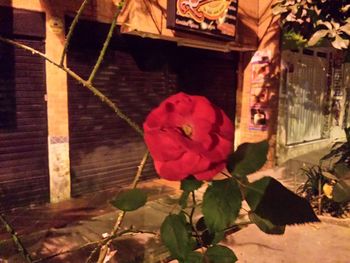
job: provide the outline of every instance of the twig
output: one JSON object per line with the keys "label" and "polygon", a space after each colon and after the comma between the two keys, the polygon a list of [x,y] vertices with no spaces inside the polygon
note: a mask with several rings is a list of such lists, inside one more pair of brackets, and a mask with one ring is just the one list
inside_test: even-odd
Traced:
{"label": "twig", "polygon": [[322,215],[322,187],[321,178],[318,182],[318,211],[319,209],[318,214],[321,215]]}
{"label": "twig", "polygon": [[231,230],[235,228],[236,227],[240,226],[244,226],[252,224],[254,224],[253,222],[249,221],[243,221],[245,222],[236,223],[229,227],[224,230],[226,232]]}
{"label": "twig", "polygon": [[[138,183],[144,167],[147,161],[149,154],[149,153],[147,150],[143,157],[138,168],[137,172],[131,185],[131,188],[136,188],[136,187]],[[124,217],[126,212],[124,211],[122,211],[118,216],[112,232],[112,235],[116,234],[119,229],[122,222],[123,217]]]}
{"label": "twig", "polygon": [[[118,6],[113,18],[108,34],[101,50],[100,54],[88,79],[89,80],[85,80],[67,67],[63,65],[64,60],[70,41],[79,18],[89,0],[84,0],[76,16],[75,17],[69,30],[60,62],[58,63],[46,56],[46,54],[40,52],[26,45],[20,43],[0,36],[0,41],[10,44],[30,52],[34,55],[37,55],[43,58],[50,63],[64,71],[70,76],[76,80],[85,87],[89,89],[95,95],[104,103],[108,105],[115,113],[120,118],[126,122],[137,132],[143,137],[143,132],[141,128],[119,109],[120,108],[94,86],[93,86],[92,82],[104,58],[107,49],[113,34],[114,29],[117,23],[117,18],[120,12],[122,6]],[[139,166],[131,187],[135,188],[138,182],[148,157],[148,150],[144,156]],[[12,230],[14,240],[22,254],[27,256],[26,258],[28,262],[32,262],[30,256],[21,244],[14,231]],[[110,237],[114,237],[118,231],[125,215],[125,212],[121,212],[117,219]],[[108,247],[112,239],[99,241],[99,247],[103,246]],[[105,257],[106,253],[100,253],[99,262],[103,262]],[[94,253],[91,253],[88,260],[92,257]],[[102,252],[103,248],[99,251]]]}
{"label": "twig", "polygon": [[147,150],[144,154],[142,159],[138,167],[138,169],[133,181],[131,185],[131,188],[136,188],[137,185],[141,176],[143,170],[149,156],[149,151]]}
{"label": "twig", "polygon": [[88,83],[92,83],[93,80],[102,62],[111,39],[112,38],[114,29],[117,23],[117,18],[119,14],[121,9],[120,10],[119,6],[114,14],[112,22],[110,26],[110,28],[105,41],[101,50],[98,58],[90,75],[87,81]]}
{"label": "twig", "polygon": [[99,240],[97,241],[89,242],[83,245],[69,250],[65,250],[51,255],[47,257],[38,259],[33,261],[33,263],[36,263],[45,262],[50,259],[66,254],[72,253],[88,247],[99,243],[101,241]]}
{"label": "twig", "polygon": [[62,65],[60,65],[53,60],[48,57],[44,54],[26,45],[20,43],[0,36],[0,41],[7,43],[28,51],[35,55],[37,55],[43,58],[47,61],[64,71],[70,76],[76,80],[85,87],[91,91],[95,95],[104,103],[110,107],[114,111],[117,116],[123,120],[139,134],[143,137],[143,131],[139,126],[120,110],[118,106],[107,97],[95,87],[90,83],[82,78],[77,74],[68,68]]}
{"label": "twig", "polygon": [[117,235],[113,236],[109,236],[102,240],[100,240],[89,242],[83,245],[69,250],[65,250],[51,255],[47,257],[38,259],[33,261],[32,263],[36,263],[45,262],[50,259],[66,254],[72,253],[86,248],[90,246],[98,244],[102,242],[106,243],[109,240],[111,240],[122,236],[128,234],[135,234],[139,233],[144,234],[144,233],[149,234],[158,235],[158,233],[152,231],[142,230],[134,230],[130,228],[131,229],[129,229],[122,231]]}
{"label": "twig", "polygon": [[12,226],[8,223],[3,214],[0,214],[0,220],[5,227],[6,231],[10,234],[11,234],[12,239],[17,249],[21,254],[24,259],[28,262],[32,263],[33,261],[30,255],[26,249],[23,245],[20,239],[17,235],[15,231]]}
{"label": "twig", "polygon": [[[202,254],[204,254],[204,244],[195,226],[194,227],[193,218],[195,212],[196,204],[195,191],[191,191],[192,200],[193,204],[193,208],[191,209],[190,218],[189,216],[190,224],[196,235],[196,238],[198,242],[200,245],[200,249],[202,250]],[[207,262],[207,260],[208,259],[204,258],[205,262]]]}
{"label": "twig", "polygon": [[228,178],[232,178],[232,175],[226,173],[222,171],[220,173],[222,174]]}
{"label": "twig", "polygon": [[134,230],[130,228],[130,229],[125,230],[118,233],[117,237],[123,236],[127,234],[151,234],[156,236],[157,234],[158,236],[158,233],[153,231],[143,230]]}
{"label": "twig", "polygon": [[[144,155],[139,165],[133,181],[131,185],[131,188],[136,188],[136,187],[138,183],[144,167],[147,161],[149,154],[148,150]],[[100,249],[100,254],[99,258],[98,263],[103,262],[104,259],[106,255],[105,255],[101,257],[101,254],[104,254],[104,250],[103,247],[108,247],[110,244],[112,240],[107,241],[109,242],[104,243],[100,242],[98,246],[92,251],[86,262],[91,262],[92,259],[99,249]],[[124,218],[126,213],[125,211],[121,211],[118,215],[114,226],[110,236],[116,236],[118,231],[119,230]]]}
{"label": "twig", "polygon": [[86,6],[89,1],[90,0],[84,0],[78,11],[73,20],[71,25],[70,25],[68,34],[67,35],[63,51],[61,57],[60,61],[60,65],[63,66],[65,56],[67,52],[69,44],[75,28],[82,13]]}
{"label": "twig", "polygon": [[196,204],[195,192],[193,191],[191,191],[192,200],[193,204],[193,206],[191,210],[190,217],[190,222],[192,226],[193,223],[193,217],[195,212]]}

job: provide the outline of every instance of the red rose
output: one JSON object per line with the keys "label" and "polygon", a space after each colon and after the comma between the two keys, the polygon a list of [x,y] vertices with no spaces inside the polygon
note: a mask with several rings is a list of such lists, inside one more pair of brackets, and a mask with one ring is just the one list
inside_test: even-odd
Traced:
{"label": "red rose", "polygon": [[143,124],[145,141],[153,158],[156,170],[161,178],[172,180],[182,180],[191,175],[200,180],[210,180],[219,172],[225,168],[227,156],[232,151],[233,137],[233,125],[223,111],[212,104],[205,97],[199,96],[191,96],[181,92],[168,98],[150,113]]}

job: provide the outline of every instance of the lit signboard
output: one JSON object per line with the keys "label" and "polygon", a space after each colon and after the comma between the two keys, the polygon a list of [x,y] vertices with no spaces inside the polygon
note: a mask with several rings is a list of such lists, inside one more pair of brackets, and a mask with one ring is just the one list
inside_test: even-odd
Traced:
{"label": "lit signboard", "polygon": [[237,16],[238,0],[168,0],[168,10],[167,27],[172,29],[186,31],[195,32],[228,39],[234,39],[236,32],[236,24]]}

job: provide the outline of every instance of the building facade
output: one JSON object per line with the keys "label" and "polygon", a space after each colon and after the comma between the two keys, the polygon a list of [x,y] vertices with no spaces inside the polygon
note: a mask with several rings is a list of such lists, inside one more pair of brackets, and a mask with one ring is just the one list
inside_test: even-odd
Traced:
{"label": "building facade", "polygon": [[349,83],[348,64],[344,56],[344,52],[330,48],[321,48],[287,49],[282,51],[282,55],[281,66],[282,64],[280,87],[278,137],[276,162],[281,165],[288,160],[315,151],[321,150],[328,147],[337,140],[345,139],[344,128],[350,126],[348,114],[349,110]]}
{"label": "building facade", "polygon": [[[186,9],[186,1],[179,0],[127,1],[118,18],[118,25],[103,63],[93,83],[98,88],[140,125],[149,111],[169,95],[179,91],[207,96],[211,101],[225,110],[235,124],[235,147],[244,142],[255,142],[268,139],[270,146],[267,168],[294,156],[299,144],[305,144],[299,137],[308,138],[308,143],[333,138],[333,131],[325,131],[326,120],[320,124],[322,117],[320,105],[333,79],[329,79],[329,52],[313,51],[312,59],[300,51],[282,51],[280,44],[280,32],[277,18],[271,15],[272,0],[222,1],[214,6]],[[57,202],[93,192],[119,187],[132,179],[145,149],[142,139],[89,91],[50,62],[16,47],[0,43],[1,71],[0,108],[0,195],[2,199],[2,209],[42,202]],[[0,0],[0,35],[38,49],[51,59],[60,62],[67,32],[82,1],[25,0]],[[118,1],[104,0],[90,0],[87,5],[72,37],[64,64],[82,77],[88,77],[97,58],[113,17]],[[295,120],[303,118],[315,124],[312,130]],[[155,176],[150,162],[145,169],[144,178]],[[306,65],[307,73],[314,77],[310,80],[301,79],[299,75],[306,72],[303,65]],[[325,73],[325,80],[317,77]],[[302,86],[309,81],[308,87]],[[316,65],[311,71],[310,65]]]}

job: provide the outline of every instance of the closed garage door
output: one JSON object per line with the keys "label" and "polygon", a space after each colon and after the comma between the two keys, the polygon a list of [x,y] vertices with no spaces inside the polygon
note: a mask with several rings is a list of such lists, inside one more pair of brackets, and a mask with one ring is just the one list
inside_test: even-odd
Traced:
{"label": "closed garage door", "polygon": [[[46,104],[44,97],[46,92],[45,79],[45,64],[43,60],[21,49],[0,43],[0,163],[0,210],[36,203],[45,202],[49,200],[47,141],[47,123]],[[7,8],[1,8],[0,12],[6,22],[0,31],[22,43],[44,52],[44,23],[45,19],[43,14]],[[29,23],[35,24],[32,29],[28,30],[20,23]]]}
{"label": "closed garage door", "polygon": [[[158,105],[163,99],[180,90],[190,93],[207,95],[215,103],[226,109],[233,119],[233,115],[235,92],[235,60],[231,58],[223,62],[221,58],[204,51],[199,53],[192,49],[178,48],[172,43],[128,37],[120,37],[113,43],[95,80],[94,84],[136,122],[141,125],[150,110]],[[72,178],[72,192],[74,196],[95,191],[118,187],[132,180],[138,165],[146,149],[143,142],[142,138],[121,120],[115,117],[112,111],[87,90],[73,80],[69,80],[69,116],[70,138],[70,151]],[[99,46],[84,40],[84,23],[82,23],[68,55],[68,66],[86,79],[96,59]],[[148,178],[155,175],[151,162],[148,162],[142,178]],[[91,40],[91,24],[89,35]],[[189,57],[192,62],[188,63]]]}

